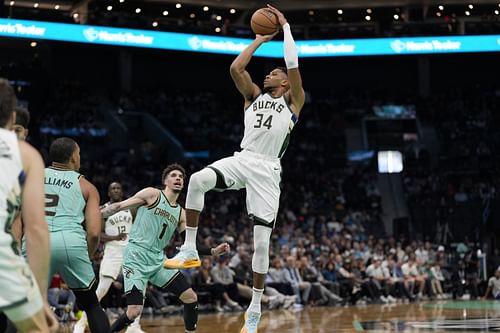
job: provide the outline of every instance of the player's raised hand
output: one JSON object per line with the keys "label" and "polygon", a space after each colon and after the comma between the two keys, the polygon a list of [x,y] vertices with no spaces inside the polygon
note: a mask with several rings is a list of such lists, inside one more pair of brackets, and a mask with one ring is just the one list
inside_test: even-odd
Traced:
{"label": "player's raised hand", "polygon": [[215,256],[218,257],[230,252],[230,245],[227,243],[223,243],[214,248],[212,252],[214,257]]}
{"label": "player's raised hand", "polygon": [[276,15],[281,26],[285,25],[287,22],[287,21],[283,13],[276,8],[268,4],[267,5],[268,9],[270,10]]}
{"label": "player's raised hand", "polygon": [[258,34],[256,35],[256,39],[261,41],[263,42],[267,42],[273,39],[278,33],[278,31],[276,31],[276,32],[270,35],[262,35]]}

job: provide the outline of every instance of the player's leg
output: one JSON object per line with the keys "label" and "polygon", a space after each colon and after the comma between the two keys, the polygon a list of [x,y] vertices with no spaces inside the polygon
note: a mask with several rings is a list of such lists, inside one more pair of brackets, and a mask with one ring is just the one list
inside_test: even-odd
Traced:
{"label": "player's leg", "polygon": [[[142,262],[148,262],[141,253],[129,246],[125,253],[123,267],[124,289],[126,297],[127,307],[127,311],[120,316],[111,326],[111,332],[117,332],[125,328],[130,328],[132,323],[133,323],[137,320],[136,331],[141,331],[138,322],[143,309],[144,297],[150,275],[156,271],[156,268],[152,268]],[[159,267],[161,268],[162,263],[159,263]],[[129,257],[134,259],[128,259]]]}
{"label": "player's leg", "polygon": [[89,328],[92,333],[109,332],[109,321],[98,300],[96,295],[97,283],[91,262],[89,258],[86,242],[79,236],[68,233],[59,232],[51,234],[51,253],[52,257],[51,270],[59,272],[64,280],[73,291],[76,297],[76,303],[81,310],[86,312],[88,320]]}
{"label": "player's leg", "polygon": [[175,257],[166,260],[164,264],[165,268],[174,269],[197,267],[202,265],[196,250],[196,239],[199,216],[204,207],[204,201],[205,193],[211,190],[215,190],[219,191],[240,189],[244,187],[244,178],[241,172],[241,159],[235,156],[232,156],[215,162],[209,166],[191,175],[189,182],[186,203],[186,236],[185,241],[180,251]]}
{"label": "player's leg", "polygon": [[[103,276],[101,273],[98,285],[96,289],[96,295],[99,303],[107,293],[111,285],[115,279],[109,276]],[[87,317],[86,312],[83,312],[82,316],[75,324],[73,328],[73,333],[83,333],[87,324]],[[101,265],[102,268],[102,262]]]}
{"label": "player's leg", "polygon": [[255,333],[260,319],[261,309],[261,302],[265,284],[265,280],[269,266],[269,248],[271,235],[275,222],[278,210],[280,191],[279,185],[281,178],[281,169],[279,161],[272,161],[252,159],[248,159],[246,166],[246,171],[248,174],[248,180],[246,185],[247,193],[246,203],[249,216],[254,224],[254,251],[252,259],[253,281],[253,290],[251,302],[245,314],[245,324],[240,333]]}
{"label": "player's leg", "polygon": [[154,284],[175,294],[184,305],[184,310],[183,312],[185,328],[185,333],[192,333],[196,332],[198,317],[198,303],[197,296],[184,275],[177,270],[161,269],[152,280],[153,284]]}

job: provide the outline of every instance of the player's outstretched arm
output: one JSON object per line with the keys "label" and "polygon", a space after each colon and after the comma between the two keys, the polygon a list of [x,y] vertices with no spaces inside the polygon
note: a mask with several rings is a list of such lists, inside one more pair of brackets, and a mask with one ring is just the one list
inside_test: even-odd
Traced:
{"label": "player's outstretched arm", "polygon": [[254,41],[239,54],[230,66],[230,74],[237,88],[245,99],[245,108],[247,108],[250,104],[261,92],[260,88],[252,81],[250,74],[246,71],[246,67],[251,59],[255,51],[264,43],[272,39],[277,33],[277,32],[271,35],[257,35]]}
{"label": "player's outstretched arm", "polygon": [[40,154],[32,147],[28,144],[20,141],[19,144],[24,169],[26,174],[26,178],[22,195],[22,217],[25,225],[27,248],[28,262],[38,284],[39,288],[44,300],[46,300],[48,284],[48,267],[50,260],[49,237],[48,226],[45,220],[44,204],[44,165]]}
{"label": "player's outstretched arm", "polygon": [[82,191],[82,193],[86,201],[85,213],[85,221],[87,236],[87,241],[89,256],[92,256],[95,252],[99,243],[102,225],[102,220],[100,211],[99,207],[100,197],[96,187],[83,177],[80,177],[80,184]]}
{"label": "player's outstretched arm", "polygon": [[299,69],[297,48],[291,32],[290,26],[285,17],[279,10],[269,4],[268,7],[278,18],[279,22],[282,27],[284,35],[284,56],[286,64],[289,84],[290,86],[289,99],[289,103],[292,110],[296,115],[299,115],[305,101],[305,93],[303,89],[301,75]]}
{"label": "player's outstretched arm", "polygon": [[153,188],[145,188],[138,192],[133,196],[123,201],[114,203],[111,204],[101,210],[102,216],[103,218],[107,218],[112,215],[122,210],[133,209],[144,205],[148,205],[153,203],[156,199],[158,195],[158,189]]}

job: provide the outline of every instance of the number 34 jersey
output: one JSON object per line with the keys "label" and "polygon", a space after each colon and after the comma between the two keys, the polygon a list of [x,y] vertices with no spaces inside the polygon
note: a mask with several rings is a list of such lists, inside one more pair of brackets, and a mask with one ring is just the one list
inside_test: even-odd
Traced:
{"label": "number 34 jersey", "polygon": [[85,236],[85,232],[82,225],[84,221],[84,213],[86,202],[83,196],[80,185],[80,179],[82,175],[74,171],[70,170],[59,169],[54,167],[49,167],[45,169],[45,212],[46,220],[48,224],[49,232],[70,231],[75,231]]}
{"label": "number 34 jersey", "polygon": [[[116,213],[112,215],[105,220],[105,234],[111,236],[116,236],[120,234],[120,233],[129,234],[132,227],[133,219],[132,214],[130,210],[125,210]],[[110,241],[106,243],[106,248],[113,246],[126,246],[128,243],[128,235],[125,240],[119,241]],[[106,203],[103,207],[107,207],[110,203]]]}
{"label": "number 34 jersey", "polygon": [[245,117],[244,121],[245,125],[244,136],[241,143],[241,148],[256,153],[276,158],[281,158],[287,148],[291,132],[297,120],[297,116],[291,111],[283,95],[274,99],[269,93],[265,93],[258,96],[245,111]]}

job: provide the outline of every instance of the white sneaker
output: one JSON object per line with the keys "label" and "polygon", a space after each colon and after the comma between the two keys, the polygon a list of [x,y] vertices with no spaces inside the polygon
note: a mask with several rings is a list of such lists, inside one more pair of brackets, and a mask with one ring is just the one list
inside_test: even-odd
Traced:
{"label": "white sneaker", "polygon": [[133,325],[133,324],[129,326],[125,332],[126,333],[145,333],[147,332],[143,331],[140,325]]}
{"label": "white sneaker", "polygon": [[388,301],[392,303],[396,303],[397,301],[398,300],[390,295],[387,296]]}
{"label": "white sneaker", "polygon": [[388,298],[384,297],[386,296],[381,295],[380,298],[381,301],[385,303],[388,303],[389,302]]}
{"label": "white sneaker", "polygon": [[194,248],[190,248],[183,245],[180,249],[179,253],[172,258],[165,260],[163,264],[165,268],[170,269],[178,269],[193,268],[201,266],[201,262],[197,250]]}
{"label": "white sneaker", "polygon": [[73,333],[84,333],[87,326],[87,321],[83,318],[82,318],[76,322],[73,328]]}

